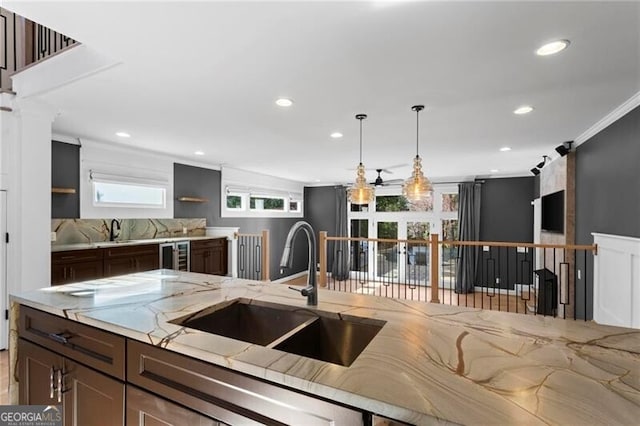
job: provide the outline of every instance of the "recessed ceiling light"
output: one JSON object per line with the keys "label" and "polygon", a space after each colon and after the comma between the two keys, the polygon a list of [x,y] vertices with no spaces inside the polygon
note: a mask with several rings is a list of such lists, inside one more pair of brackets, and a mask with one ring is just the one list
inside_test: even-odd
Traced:
{"label": "recessed ceiling light", "polygon": [[121,131],[116,133],[116,136],[123,138],[129,138],[132,136],[128,133],[124,132]]}
{"label": "recessed ceiling light", "polygon": [[283,107],[290,107],[293,103],[294,102],[290,99],[286,98],[279,98],[275,101],[276,105]]}
{"label": "recessed ceiling light", "polygon": [[315,179],[315,182],[320,182],[320,179]]}
{"label": "recessed ceiling light", "polygon": [[526,114],[531,112],[535,109],[531,106],[525,105],[526,106],[522,106],[513,111],[514,115],[515,114],[521,115]]}
{"label": "recessed ceiling light", "polygon": [[546,44],[542,46],[536,50],[536,54],[540,56],[544,56],[556,54],[565,49],[569,46],[570,42],[569,40],[558,40]]}
{"label": "recessed ceiling light", "polygon": [[501,147],[499,150],[499,151],[504,152],[511,151],[511,147],[510,147],[504,146],[506,147]]}
{"label": "recessed ceiling light", "polygon": [[203,151],[195,151],[194,154],[197,155],[201,156],[205,154]]}
{"label": "recessed ceiling light", "polygon": [[335,139],[340,138],[344,137],[343,136],[343,134],[339,132],[333,132],[335,133],[331,133],[330,137]]}
{"label": "recessed ceiling light", "polygon": [[491,169],[490,172],[492,173],[496,173],[500,171],[497,169]]}

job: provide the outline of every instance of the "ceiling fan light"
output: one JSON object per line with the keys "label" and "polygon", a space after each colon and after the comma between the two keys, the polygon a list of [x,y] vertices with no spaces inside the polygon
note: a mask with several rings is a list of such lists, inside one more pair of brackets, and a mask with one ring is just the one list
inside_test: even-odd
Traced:
{"label": "ceiling fan light", "polygon": [[430,196],[431,189],[431,184],[428,178],[424,176],[422,171],[421,158],[417,156],[415,156],[412,175],[404,183],[402,193],[405,198],[411,202],[415,202],[423,200]]}

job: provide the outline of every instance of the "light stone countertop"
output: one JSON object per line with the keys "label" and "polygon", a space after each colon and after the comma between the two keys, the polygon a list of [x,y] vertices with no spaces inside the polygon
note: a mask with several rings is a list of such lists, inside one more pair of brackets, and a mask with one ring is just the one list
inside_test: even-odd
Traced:
{"label": "light stone countertop", "polygon": [[386,324],[350,367],[344,367],[175,325],[167,322],[229,299],[246,298],[306,308],[306,299],[283,285],[169,270],[153,271],[48,288],[11,296],[12,301],[64,317],[289,387],[388,417],[416,424],[433,424],[434,420],[464,424],[636,424],[640,416],[640,330],[603,326],[590,322],[557,319],[539,316],[513,314],[320,290],[318,310],[384,320]]}
{"label": "light stone countertop", "polygon": [[58,252],[74,250],[78,250],[102,248],[139,245],[152,244],[161,244],[170,242],[203,240],[220,238],[221,237],[203,236],[186,236],[182,237],[173,237],[149,239],[140,239],[108,241],[88,243],[80,243],[51,245],[51,252]]}

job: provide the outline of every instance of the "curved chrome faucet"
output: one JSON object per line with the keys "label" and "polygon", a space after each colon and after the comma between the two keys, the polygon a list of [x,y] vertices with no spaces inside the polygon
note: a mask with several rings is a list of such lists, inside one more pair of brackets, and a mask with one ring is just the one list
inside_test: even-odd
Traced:
{"label": "curved chrome faucet", "polygon": [[317,248],[315,234],[313,229],[310,224],[304,221],[297,221],[291,228],[287,236],[280,264],[280,272],[283,273],[285,268],[291,268],[293,260],[293,255],[294,241],[295,237],[300,230],[304,231],[307,237],[309,248],[308,273],[308,280],[307,287],[301,289],[293,287],[288,287],[293,290],[298,291],[303,295],[307,297],[307,305],[315,306],[318,304],[317,289],[316,266],[317,259],[316,252]]}

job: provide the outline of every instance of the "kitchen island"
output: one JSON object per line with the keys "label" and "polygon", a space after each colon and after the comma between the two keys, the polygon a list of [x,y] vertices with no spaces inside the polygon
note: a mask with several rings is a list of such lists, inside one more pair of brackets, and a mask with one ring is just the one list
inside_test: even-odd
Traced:
{"label": "kitchen island", "polygon": [[[144,343],[283,388],[361,411],[413,424],[453,423],[472,424],[634,424],[640,415],[640,330],[603,326],[591,322],[571,321],[539,316],[513,314],[320,290],[318,310],[334,314],[362,317],[386,323],[349,367],[322,361],[185,327],[170,322],[216,304],[240,298],[251,301],[276,303],[307,311],[306,299],[282,285],[224,277],[167,270],[147,272],[43,289],[11,296],[11,362],[15,372],[19,310],[22,305],[121,336],[135,343]],[[11,388],[12,402],[17,403],[17,384],[14,380]]]}

